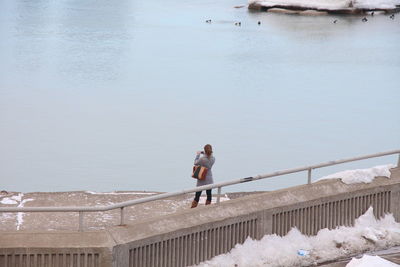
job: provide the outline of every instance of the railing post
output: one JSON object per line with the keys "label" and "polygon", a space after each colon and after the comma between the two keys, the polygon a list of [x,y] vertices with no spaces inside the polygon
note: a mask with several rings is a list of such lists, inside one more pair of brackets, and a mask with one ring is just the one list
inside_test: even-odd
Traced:
{"label": "railing post", "polygon": [[121,207],[120,210],[120,226],[125,225],[124,222],[124,207]]}
{"label": "railing post", "polygon": [[311,184],[311,173],[312,169],[310,169],[312,168],[308,169],[308,184]]}
{"label": "railing post", "polygon": [[83,231],[83,211],[79,211],[79,231]]}
{"label": "railing post", "polygon": [[218,193],[217,198],[217,203],[216,201],[217,204],[220,203],[221,188],[222,187],[218,187],[218,191],[217,195]]}
{"label": "railing post", "polygon": [[399,154],[397,166],[398,167],[400,167],[400,152]]}

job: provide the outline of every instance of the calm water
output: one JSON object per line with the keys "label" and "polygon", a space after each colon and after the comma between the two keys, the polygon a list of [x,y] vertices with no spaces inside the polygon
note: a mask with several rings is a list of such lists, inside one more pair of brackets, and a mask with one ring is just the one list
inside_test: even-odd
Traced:
{"label": "calm water", "polygon": [[[194,153],[207,143],[213,144],[217,161],[214,169],[215,181],[222,181],[337,159],[400,148],[400,15],[394,21],[383,15],[371,17],[366,24],[359,17],[305,16],[248,12],[247,8],[233,8],[247,3],[242,0],[153,0],[95,0],[0,0],[0,189],[20,191],[117,190],[145,190],[174,191],[195,186],[190,174]],[[225,190],[268,190],[306,181],[306,173],[267,181],[247,184]],[[317,176],[348,168],[396,162],[394,157],[321,170]],[[233,26],[235,21],[241,21],[242,27]],[[212,25],[204,22],[212,18]]]}

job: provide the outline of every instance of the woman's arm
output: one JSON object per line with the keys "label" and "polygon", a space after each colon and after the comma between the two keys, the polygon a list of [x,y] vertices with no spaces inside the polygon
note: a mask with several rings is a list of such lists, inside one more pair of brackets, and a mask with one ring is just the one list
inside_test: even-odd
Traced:
{"label": "woman's arm", "polygon": [[200,158],[200,154],[197,154],[195,160],[194,161],[194,165],[199,165],[201,159]]}
{"label": "woman's arm", "polygon": [[215,162],[215,157],[212,157],[210,161],[210,163],[211,167],[210,168],[213,166]]}

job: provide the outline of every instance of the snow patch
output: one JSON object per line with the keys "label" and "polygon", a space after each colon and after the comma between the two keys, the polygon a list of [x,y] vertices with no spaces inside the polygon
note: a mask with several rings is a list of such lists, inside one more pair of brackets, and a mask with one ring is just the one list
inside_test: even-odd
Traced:
{"label": "snow patch", "polygon": [[374,179],[376,177],[380,176],[390,178],[391,174],[390,169],[396,167],[392,163],[387,165],[381,165],[366,169],[362,169],[348,170],[332,174],[321,178],[316,181],[328,179],[336,179],[340,178],[344,184],[365,183],[371,183]]}
{"label": "snow patch", "polygon": [[0,213],[0,215],[2,219],[0,221],[4,221],[3,222],[6,220],[15,218],[14,217],[14,214],[12,213]]}
{"label": "snow patch", "polygon": [[[389,214],[385,215],[382,219],[378,220],[374,217],[372,206],[355,221],[354,227],[347,227],[343,226],[330,230],[326,228],[319,231],[316,236],[305,236],[296,228],[292,228],[287,235],[282,237],[274,234],[265,236],[259,241],[249,238],[242,244],[238,244],[228,253],[217,256],[210,260],[202,263],[197,266],[208,267],[255,266],[283,267],[296,266],[305,266],[312,265],[345,257],[369,251],[400,245],[400,224],[395,221],[393,215]],[[300,251],[308,251],[303,256],[298,253]]]}
{"label": "snow patch", "polygon": [[7,197],[8,198],[3,198],[0,202],[2,204],[10,205],[15,204],[19,203],[18,202],[12,199]]}
{"label": "snow patch", "polygon": [[11,199],[12,199],[18,202],[21,202],[21,200],[23,196],[23,194],[22,193],[18,193],[20,194],[11,197]]}
{"label": "snow patch", "polygon": [[[22,200],[24,195],[23,193],[20,193],[16,196],[11,197],[13,198],[20,203],[18,205],[17,207],[24,207],[24,204],[30,201],[32,201],[35,199],[26,199]],[[16,226],[17,230],[20,230],[20,228],[22,225],[24,221],[23,216],[24,218],[25,213],[21,212],[18,212],[17,215],[17,219]]]}
{"label": "snow patch", "polygon": [[379,266],[380,267],[393,267],[398,266],[396,267],[400,266],[396,264],[386,260],[378,256],[376,256],[364,255],[363,257],[359,259],[354,258],[345,266],[348,267],[375,267]]}

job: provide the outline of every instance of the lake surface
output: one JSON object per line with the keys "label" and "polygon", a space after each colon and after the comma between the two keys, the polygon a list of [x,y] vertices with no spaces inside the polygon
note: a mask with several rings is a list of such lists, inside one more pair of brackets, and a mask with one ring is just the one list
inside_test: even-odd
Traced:
{"label": "lake surface", "polygon": [[[213,144],[216,160],[213,173],[218,182],[338,159],[400,148],[400,15],[393,20],[385,15],[376,15],[363,24],[359,16],[306,16],[251,12],[245,8],[233,8],[248,3],[237,0],[162,0],[149,1],[127,0],[112,1],[108,0],[1,0],[0,6],[0,190],[21,191],[52,191],[91,190],[95,191],[136,190],[174,191],[195,186],[195,181],[190,176],[195,152],[207,143]],[[268,190],[306,182],[306,173],[300,174],[227,188],[223,191]],[[315,173],[315,177],[350,168],[361,168],[396,162],[397,158],[393,156],[323,169]],[[241,27],[233,25],[240,20]]]}

